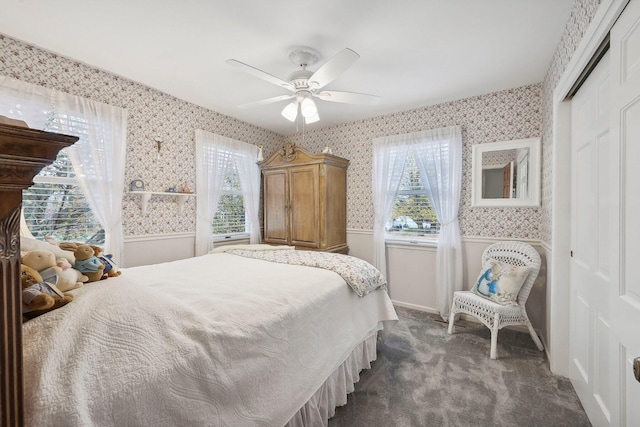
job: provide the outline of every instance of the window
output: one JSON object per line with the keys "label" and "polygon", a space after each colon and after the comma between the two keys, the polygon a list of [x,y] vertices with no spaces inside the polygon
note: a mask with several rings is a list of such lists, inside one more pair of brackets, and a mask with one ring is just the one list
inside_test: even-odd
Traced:
{"label": "window", "polygon": [[223,161],[229,161],[228,171],[224,181],[221,194],[212,224],[213,230],[213,235],[218,237],[247,232],[246,225],[246,218],[244,200],[240,185],[238,170],[235,162],[231,161],[231,152],[228,156],[223,156]]}
{"label": "window", "polygon": [[8,77],[0,75],[0,114],[9,117],[24,120],[31,128],[77,136],[79,140],[72,146],[60,151],[54,164],[46,168],[34,179],[35,185],[23,191],[23,214],[26,224],[35,236],[41,239],[48,235],[61,240],[85,241],[103,246],[106,253],[111,253],[116,260],[122,259],[123,241],[122,207],[124,188],[127,125],[127,110],[60,91],[49,89]]}
{"label": "window", "polygon": [[410,149],[407,159],[398,192],[393,203],[391,215],[385,224],[386,237],[390,239],[399,239],[422,240],[433,239],[437,237],[440,227],[426,190],[420,179],[420,173],[413,153]]}
{"label": "window", "polygon": [[256,163],[258,151],[257,146],[223,136],[214,134],[204,130],[196,129],[196,186],[198,194],[197,205],[195,254],[200,255],[205,254],[213,248],[214,242],[234,237],[248,238],[250,243],[260,243],[261,239],[258,212],[260,189],[260,170]]}
{"label": "window", "polygon": [[[48,235],[59,241],[79,241],[94,244],[103,244],[105,236],[102,227],[92,212],[90,207],[75,176],[71,162],[65,148],[59,152],[56,160],[50,165],[44,168],[34,179],[34,185],[23,191],[23,214],[27,225],[34,238],[42,240]],[[79,131],[80,138],[86,138],[86,132]]]}

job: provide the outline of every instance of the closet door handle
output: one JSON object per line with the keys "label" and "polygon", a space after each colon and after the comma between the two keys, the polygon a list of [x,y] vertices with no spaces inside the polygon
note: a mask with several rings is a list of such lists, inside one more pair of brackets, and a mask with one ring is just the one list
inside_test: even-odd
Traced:
{"label": "closet door handle", "polygon": [[638,357],[634,359],[633,364],[633,369],[635,378],[639,383],[640,381],[640,357]]}

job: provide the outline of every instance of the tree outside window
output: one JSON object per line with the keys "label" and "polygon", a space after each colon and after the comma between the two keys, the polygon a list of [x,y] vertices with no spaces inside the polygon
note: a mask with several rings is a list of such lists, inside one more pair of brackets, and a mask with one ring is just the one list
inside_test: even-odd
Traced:
{"label": "tree outside window", "polygon": [[247,232],[246,225],[246,218],[244,200],[241,189],[237,167],[233,161],[229,168],[229,172],[225,178],[221,195],[218,203],[217,210],[213,218],[212,227],[214,236],[222,236]]}
{"label": "tree outside window", "polygon": [[41,240],[48,236],[60,241],[74,241],[89,242],[93,244],[104,244],[104,231],[92,212],[75,177],[71,163],[64,149],[58,155],[56,161],[42,170],[34,179],[34,185],[23,191],[23,213],[27,226],[34,237]]}
{"label": "tree outside window", "polygon": [[420,179],[420,173],[414,157],[410,152],[407,161],[398,192],[394,201],[391,215],[386,224],[385,230],[388,238],[431,239],[437,237],[440,227],[425,188]]}

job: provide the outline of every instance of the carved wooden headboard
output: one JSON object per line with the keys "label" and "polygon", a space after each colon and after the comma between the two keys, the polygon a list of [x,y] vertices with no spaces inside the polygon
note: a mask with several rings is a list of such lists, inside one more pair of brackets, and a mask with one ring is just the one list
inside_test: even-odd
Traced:
{"label": "carved wooden headboard", "polygon": [[55,160],[59,151],[77,141],[79,137],[63,135],[4,124],[0,124],[0,275],[1,281],[0,298],[0,421],[2,426],[20,426],[24,425],[23,406],[22,327],[21,308],[22,304],[20,282],[20,238],[19,231],[22,190],[32,185],[32,179],[41,169]]}

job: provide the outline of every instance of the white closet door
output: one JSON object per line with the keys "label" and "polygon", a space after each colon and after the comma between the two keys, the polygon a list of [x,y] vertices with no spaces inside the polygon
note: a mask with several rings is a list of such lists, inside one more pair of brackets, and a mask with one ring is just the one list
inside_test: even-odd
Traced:
{"label": "white closet door", "polygon": [[610,263],[610,181],[610,140],[609,135],[610,109],[609,56],[607,53],[571,101],[572,115],[572,162],[571,166],[572,174],[571,285],[570,300],[570,378],[587,414],[594,426],[608,426],[610,421],[610,396],[608,339],[610,334],[609,321],[608,290],[611,286]]}
{"label": "white closet door", "polygon": [[609,296],[612,335],[610,348],[612,391],[611,426],[640,426],[640,383],[634,378],[633,369],[634,360],[640,357],[640,0],[631,0],[611,32],[611,82],[612,86],[611,151],[612,183],[611,187],[612,215],[611,231],[612,239],[612,277],[616,285],[610,288]]}

